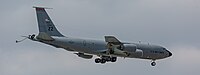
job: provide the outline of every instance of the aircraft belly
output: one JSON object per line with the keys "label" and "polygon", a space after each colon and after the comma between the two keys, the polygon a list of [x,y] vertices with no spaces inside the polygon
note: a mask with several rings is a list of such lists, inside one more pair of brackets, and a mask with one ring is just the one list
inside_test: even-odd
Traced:
{"label": "aircraft belly", "polygon": [[69,38],[59,39],[61,38],[57,39],[56,38],[55,43],[56,43],[62,47],[62,48],[66,49],[70,49],[74,51],[85,53],[91,54],[95,54],[95,55],[99,54],[99,51],[97,50],[105,50],[106,48],[106,44],[102,43],[102,42],[95,44],[90,40],[78,39],[73,39]]}

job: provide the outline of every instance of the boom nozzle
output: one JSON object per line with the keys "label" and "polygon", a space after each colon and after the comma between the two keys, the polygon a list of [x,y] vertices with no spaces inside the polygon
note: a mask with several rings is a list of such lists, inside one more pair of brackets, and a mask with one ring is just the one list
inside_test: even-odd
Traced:
{"label": "boom nozzle", "polygon": [[27,39],[34,40],[35,40],[34,37],[35,39],[35,34],[31,34],[33,35],[23,36],[20,37],[24,37],[24,39],[14,41],[17,43],[22,42]]}
{"label": "boom nozzle", "polygon": [[30,37],[27,36],[20,36],[25,38],[24,39],[18,40],[16,40],[16,43],[22,42],[28,38]]}

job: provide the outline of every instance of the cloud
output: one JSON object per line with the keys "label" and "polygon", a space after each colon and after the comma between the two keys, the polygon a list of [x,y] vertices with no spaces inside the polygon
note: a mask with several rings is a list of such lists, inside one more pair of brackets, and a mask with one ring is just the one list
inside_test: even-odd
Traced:
{"label": "cloud", "polygon": [[196,75],[197,74],[199,73],[198,69],[200,69],[199,66],[200,68],[200,60],[198,60],[200,57],[200,48],[194,46],[184,45],[180,46],[179,44],[179,46],[175,46],[170,49],[174,49],[172,51],[173,55],[172,58],[167,61],[168,62],[170,63],[171,73],[174,74],[191,74],[191,73]]}
{"label": "cloud", "polygon": [[[119,0],[103,0],[99,1],[95,0],[36,0],[21,0],[15,1],[7,0],[1,2],[0,5],[1,10],[0,15],[1,24],[0,31],[1,37],[0,42],[0,74],[3,75],[46,75],[53,75],[60,74],[58,75],[75,74],[85,74],[90,75],[95,74],[113,74],[117,75],[128,74],[133,74],[142,75],[147,74],[178,75],[176,74],[186,75],[190,74],[197,75],[199,74],[200,61],[198,59],[200,58],[199,53],[200,49],[199,38],[200,38],[199,31],[200,26],[199,17],[200,13],[199,5],[200,5],[198,0],[127,0],[123,1]],[[123,41],[133,42],[142,41],[155,44],[161,45],[167,47],[173,53],[172,57],[158,61],[156,67],[150,67],[150,60],[131,59],[127,59],[119,58],[118,62],[113,64],[109,63],[104,65],[94,63],[94,59],[92,60],[87,60],[79,58],[75,55],[70,52],[66,51],[62,49],[57,49],[53,47],[39,43],[33,42],[27,40],[19,44],[15,44],[15,40],[21,38],[18,36],[31,34],[35,33],[36,35],[38,32],[35,10],[31,7],[36,5],[37,6],[45,6],[55,8],[52,10],[46,10],[49,14],[54,22],[56,26],[61,32],[67,36],[84,37],[99,39],[104,40],[103,35],[114,35]]]}
{"label": "cloud", "polygon": [[191,65],[192,64],[200,64],[200,60],[197,59],[200,58],[200,54],[199,56],[200,52],[200,49],[196,47],[191,47],[181,46],[179,47],[174,48],[173,52],[174,51],[176,54],[174,54],[174,58],[177,59],[179,64]]}
{"label": "cloud", "polygon": [[[60,49],[53,51],[46,51],[40,48],[33,48],[31,49],[26,49],[14,51],[15,50],[7,50],[10,52],[5,51],[1,51],[1,55],[0,60],[1,58],[0,66],[1,66],[0,70],[0,74],[3,75],[11,75],[15,74],[20,75],[33,74],[40,74],[47,73],[47,75],[50,71],[54,72],[57,72],[65,70],[73,70],[71,71],[78,69],[74,67],[80,67],[84,66],[79,64],[79,59],[75,59],[75,60],[73,59],[78,57],[75,55],[64,50],[60,50]],[[54,50],[52,47],[51,50],[53,49]]]}

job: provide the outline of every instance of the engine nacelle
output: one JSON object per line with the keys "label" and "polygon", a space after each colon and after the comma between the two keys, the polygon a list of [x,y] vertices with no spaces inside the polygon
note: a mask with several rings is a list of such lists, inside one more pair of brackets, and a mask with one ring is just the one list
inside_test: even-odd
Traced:
{"label": "engine nacelle", "polygon": [[74,53],[76,54],[80,57],[87,59],[90,59],[94,56],[90,55],[87,55],[83,53]]}
{"label": "engine nacelle", "polygon": [[132,44],[131,44],[125,44],[122,46],[122,50],[128,52],[133,53],[134,51],[135,53],[137,48],[136,45]]}

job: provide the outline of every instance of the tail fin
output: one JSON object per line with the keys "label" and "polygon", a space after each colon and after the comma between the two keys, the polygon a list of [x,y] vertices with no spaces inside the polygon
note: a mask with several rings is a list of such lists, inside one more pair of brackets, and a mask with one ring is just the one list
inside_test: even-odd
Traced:
{"label": "tail fin", "polygon": [[57,30],[52,21],[45,10],[47,8],[39,7],[32,7],[36,9],[37,18],[39,30],[39,33],[45,33],[49,35],[50,36],[56,36],[63,37],[63,35]]}

